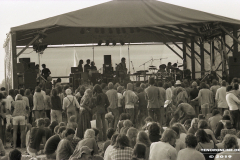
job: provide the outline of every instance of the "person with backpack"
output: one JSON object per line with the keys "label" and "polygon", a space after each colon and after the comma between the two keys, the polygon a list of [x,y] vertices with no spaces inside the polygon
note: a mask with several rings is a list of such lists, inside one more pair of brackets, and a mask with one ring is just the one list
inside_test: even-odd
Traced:
{"label": "person with backpack", "polygon": [[67,119],[69,120],[69,118],[73,115],[77,116],[77,108],[80,108],[80,106],[76,98],[76,97],[73,96],[72,93],[71,89],[68,89],[65,91],[67,96],[63,99],[63,110],[66,111],[67,115]]}

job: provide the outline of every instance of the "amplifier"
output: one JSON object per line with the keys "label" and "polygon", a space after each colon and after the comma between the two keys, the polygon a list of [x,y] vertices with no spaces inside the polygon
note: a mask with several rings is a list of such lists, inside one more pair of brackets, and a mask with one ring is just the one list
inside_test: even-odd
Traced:
{"label": "amplifier", "polygon": [[30,58],[19,58],[19,62],[22,63],[30,63]]}
{"label": "amplifier", "polygon": [[71,73],[79,73],[80,71],[78,67],[71,67]]}
{"label": "amplifier", "polygon": [[35,72],[35,62],[32,62],[28,63],[17,63],[17,73],[31,72]]}

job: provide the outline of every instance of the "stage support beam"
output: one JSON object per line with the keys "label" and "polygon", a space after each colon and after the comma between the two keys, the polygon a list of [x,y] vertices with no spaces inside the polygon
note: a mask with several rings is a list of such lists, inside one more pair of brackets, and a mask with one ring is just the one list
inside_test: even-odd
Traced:
{"label": "stage support beam", "polygon": [[233,57],[238,57],[239,56],[238,53],[238,44],[240,44],[237,38],[234,37],[238,37],[238,33],[237,28],[238,27],[234,26],[233,31],[233,38],[232,36],[233,40],[238,41],[238,43],[234,43],[234,46],[233,51],[234,49],[233,53]]}
{"label": "stage support beam", "polygon": [[163,43],[171,50],[178,56],[182,59],[184,58],[180,55],[172,48],[166,43]]}
{"label": "stage support beam", "polygon": [[12,43],[12,88],[14,89],[18,89],[18,84],[17,69],[17,57],[16,42],[16,33],[14,32],[11,33]]}
{"label": "stage support beam", "polygon": [[[189,36],[191,36],[186,32],[180,27],[178,27],[182,32]],[[200,47],[200,44],[193,38],[195,37],[192,37],[193,41]],[[202,49],[206,50],[204,51],[210,55],[210,53],[204,48]]]}
{"label": "stage support beam", "polygon": [[[169,29],[169,31],[173,34],[179,39],[180,39],[177,34],[176,35],[174,31],[173,33],[173,31]],[[187,43],[183,42],[187,47],[191,49],[191,48]],[[200,57],[200,56],[194,49],[194,53]],[[191,40],[192,42],[192,38],[190,38]]]}
{"label": "stage support beam", "polygon": [[[183,64],[186,63],[187,64],[187,56],[186,58],[187,55],[186,50],[186,46],[183,42],[182,44],[182,48],[183,56]],[[182,69],[187,69],[187,65],[184,65],[183,66],[184,68]],[[186,44],[186,41],[185,42]]]}
{"label": "stage support beam", "polygon": [[191,58],[192,72],[192,79],[195,79],[195,51],[194,46],[194,42],[191,38]]}
{"label": "stage support beam", "polygon": [[233,35],[226,29],[221,25],[219,27],[225,32],[232,38],[234,39],[232,40],[235,40],[239,45],[240,43],[240,41],[235,37],[239,37],[237,35],[237,29],[235,26],[233,29]]}
{"label": "stage support beam", "polygon": [[211,54],[212,52],[211,57],[211,61],[210,65],[212,65],[209,67],[213,68],[212,67],[215,63],[215,53],[214,55],[215,48],[214,41],[212,41],[211,44],[212,48],[210,49],[212,49]]}
{"label": "stage support beam", "polygon": [[205,71],[204,73],[205,69],[204,56],[204,44],[202,41],[200,44],[200,52],[201,58],[200,56],[201,60],[201,77],[204,77],[205,73]]}

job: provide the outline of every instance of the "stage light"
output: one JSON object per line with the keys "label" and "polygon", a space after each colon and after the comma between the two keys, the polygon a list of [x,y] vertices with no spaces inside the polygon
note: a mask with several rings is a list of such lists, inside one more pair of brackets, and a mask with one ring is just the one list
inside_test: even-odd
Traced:
{"label": "stage light", "polygon": [[113,32],[111,28],[108,29],[108,30],[111,35]]}
{"label": "stage light", "polygon": [[102,40],[99,40],[98,45],[99,46],[101,46],[102,42]]}
{"label": "stage light", "polygon": [[106,41],[105,45],[108,46],[109,46],[109,40],[106,40]]}
{"label": "stage light", "polygon": [[104,28],[101,28],[101,33],[104,34],[105,32]]}
{"label": "stage light", "polygon": [[117,28],[116,29],[117,34],[120,34],[120,30],[121,29]]}
{"label": "stage light", "polygon": [[122,33],[126,33],[126,32],[125,28],[122,28]]}
{"label": "stage light", "polygon": [[116,46],[116,42],[117,41],[113,40],[112,45],[115,46]]}
{"label": "stage light", "polygon": [[95,33],[99,33],[99,29],[97,27],[95,30]]}
{"label": "stage light", "polygon": [[126,44],[121,40],[120,39],[120,44],[122,45]]}
{"label": "stage light", "polygon": [[134,28],[130,28],[130,33],[134,33]]}
{"label": "stage light", "polygon": [[80,32],[82,34],[86,33],[85,32],[83,27]]}

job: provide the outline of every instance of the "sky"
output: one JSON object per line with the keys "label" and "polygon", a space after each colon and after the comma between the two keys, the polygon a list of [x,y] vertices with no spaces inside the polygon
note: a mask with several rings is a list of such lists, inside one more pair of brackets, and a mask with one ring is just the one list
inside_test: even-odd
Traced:
{"label": "sky", "polygon": [[[5,52],[2,47],[6,37],[6,35],[10,30],[11,27],[13,27],[36,21],[61,14],[77,10],[95,5],[109,1],[107,0],[0,0],[0,61],[0,84],[4,77],[4,58]],[[239,8],[240,4],[240,0],[161,0],[161,1],[185,7],[202,11],[215,14],[232,18],[240,20],[240,10]]]}

